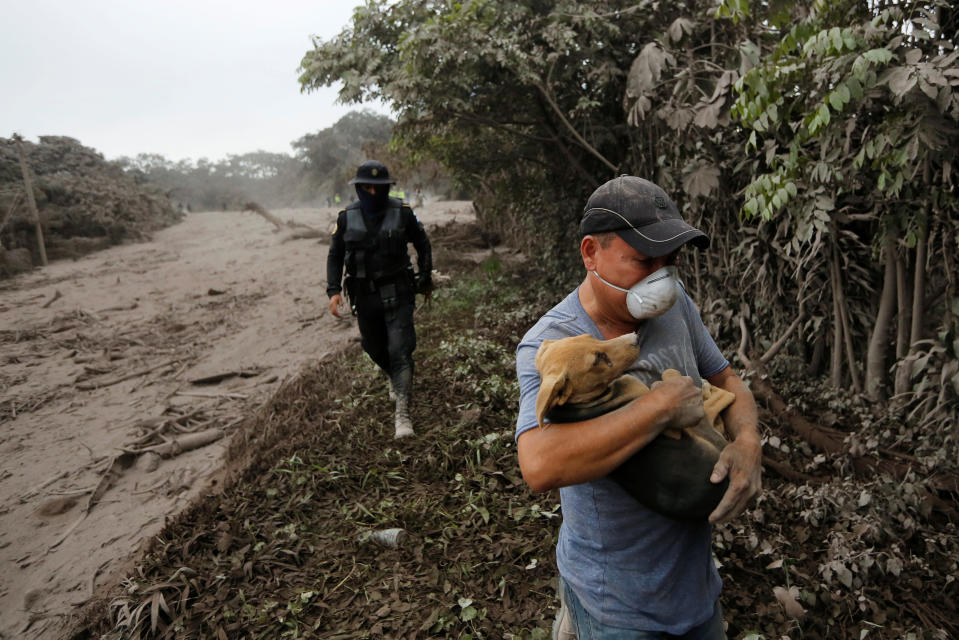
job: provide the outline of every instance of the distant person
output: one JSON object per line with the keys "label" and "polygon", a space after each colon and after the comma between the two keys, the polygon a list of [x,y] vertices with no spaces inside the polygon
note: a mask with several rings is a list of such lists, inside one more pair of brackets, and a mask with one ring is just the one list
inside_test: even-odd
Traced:
{"label": "distant person", "polygon": [[[389,377],[395,397],[395,439],[414,435],[409,409],[412,389],[413,361],[412,356],[416,342],[413,316],[416,292],[427,294],[432,290],[432,268],[431,245],[423,227],[411,208],[400,200],[388,197],[389,185],[394,184],[385,165],[375,161],[366,161],[358,167],[355,178],[349,182],[355,186],[358,199],[339,212],[327,260],[327,290],[330,312],[339,319],[345,310],[341,293],[344,285],[361,334],[363,349]],[[417,253],[418,272],[414,274],[407,247],[411,242]],[[346,277],[341,286],[345,265]]]}

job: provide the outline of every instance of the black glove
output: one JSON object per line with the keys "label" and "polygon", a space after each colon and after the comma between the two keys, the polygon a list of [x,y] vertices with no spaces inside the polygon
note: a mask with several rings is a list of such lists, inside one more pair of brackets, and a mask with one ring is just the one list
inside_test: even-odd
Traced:
{"label": "black glove", "polygon": [[430,273],[419,273],[416,277],[416,292],[427,296],[433,291],[433,284]]}

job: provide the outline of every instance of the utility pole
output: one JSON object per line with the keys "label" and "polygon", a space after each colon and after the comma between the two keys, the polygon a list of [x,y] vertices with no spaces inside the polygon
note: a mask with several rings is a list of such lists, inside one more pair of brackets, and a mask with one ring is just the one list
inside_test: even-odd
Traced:
{"label": "utility pole", "polygon": [[36,228],[37,241],[42,265],[46,267],[48,263],[46,253],[43,234],[39,214],[34,195],[31,176],[21,145],[22,139],[19,134],[14,133],[12,137],[16,144],[23,179],[25,188],[28,206]]}

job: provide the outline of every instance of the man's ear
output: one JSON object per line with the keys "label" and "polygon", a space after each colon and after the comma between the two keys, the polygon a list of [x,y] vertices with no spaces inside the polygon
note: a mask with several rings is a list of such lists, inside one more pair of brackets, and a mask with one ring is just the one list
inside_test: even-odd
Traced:
{"label": "man's ear", "polygon": [[546,413],[553,407],[564,404],[570,397],[573,388],[566,371],[543,375],[536,403],[536,413],[539,426],[543,427]]}
{"label": "man's ear", "polygon": [[581,243],[581,254],[585,268],[590,271],[595,270],[596,266],[596,254],[600,247],[598,240],[593,235],[587,235],[582,238]]}

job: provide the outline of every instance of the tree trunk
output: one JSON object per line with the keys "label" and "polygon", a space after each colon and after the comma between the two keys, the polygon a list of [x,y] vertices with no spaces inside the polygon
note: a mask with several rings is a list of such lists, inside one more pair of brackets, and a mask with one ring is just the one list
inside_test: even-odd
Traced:
{"label": "tree trunk", "polygon": [[909,390],[910,382],[910,371],[904,360],[908,354],[910,345],[909,341],[912,289],[907,277],[908,266],[903,256],[896,252],[897,298],[898,302],[897,317],[897,332],[896,355],[897,363],[894,386],[894,395],[899,395]]}
{"label": "tree trunk", "polygon": [[922,227],[916,250],[916,260],[914,268],[912,308],[910,339],[910,353],[914,353],[916,344],[922,337],[922,328],[924,320],[924,305],[925,275],[927,256],[927,246],[929,241],[927,237],[927,222],[923,221]]}
{"label": "tree trunk", "polygon": [[920,227],[916,247],[916,256],[913,270],[911,318],[908,353],[899,363],[896,383],[902,392],[907,392],[911,387],[914,360],[917,350],[917,343],[922,339],[922,328],[924,320],[924,297],[926,260],[928,243],[928,222],[923,218],[920,223]]}
{"label": "tree trunk", "polygon": [[[842,325],[842,334],[852,387],[856,393],[862,393],[862,387],[856,363],[854,345],[853,346],[851,323],[842,285],[841,270],[839,264],[838,246],[834,243],[832,264],[834,283],[834,309],[838,311],[839,320]],[[841,350],[839,358],[841,362]],[[836,344],[837,349],[841,348]]]}
{"label": "tree trunk", "polygon": [[895,239],[890,230],[886,232],[883,245],[884,274],[882,291],[866,358],[865,393],[871,401],[880,401],[884,398],[883,390],[886,379],[886,354],[888,347],[888,336],[896,299],[896,278]]}
{"label": "tree trunk", "polygon": [[832,348],[830,358],[830,383],[833,388],[840,388],[842,384],[842,356],[843,334],[843,323],[841,319],[841,291],[838,281],[838,269],[835,265],[835,252],[833,252],[833,258],[830,262],[830,278],[833,297],[833,331]]}
{"label": "tree trunk", "polygon": [[26,193],[26,197],[31,215],[35,224],[39,255],[43,266],[48,264],[43,233],[38,209],[36,204],[30,172],[21,145],[22,139],[20,135],[14,134],[13,138],[16,144],[22,176]]}

